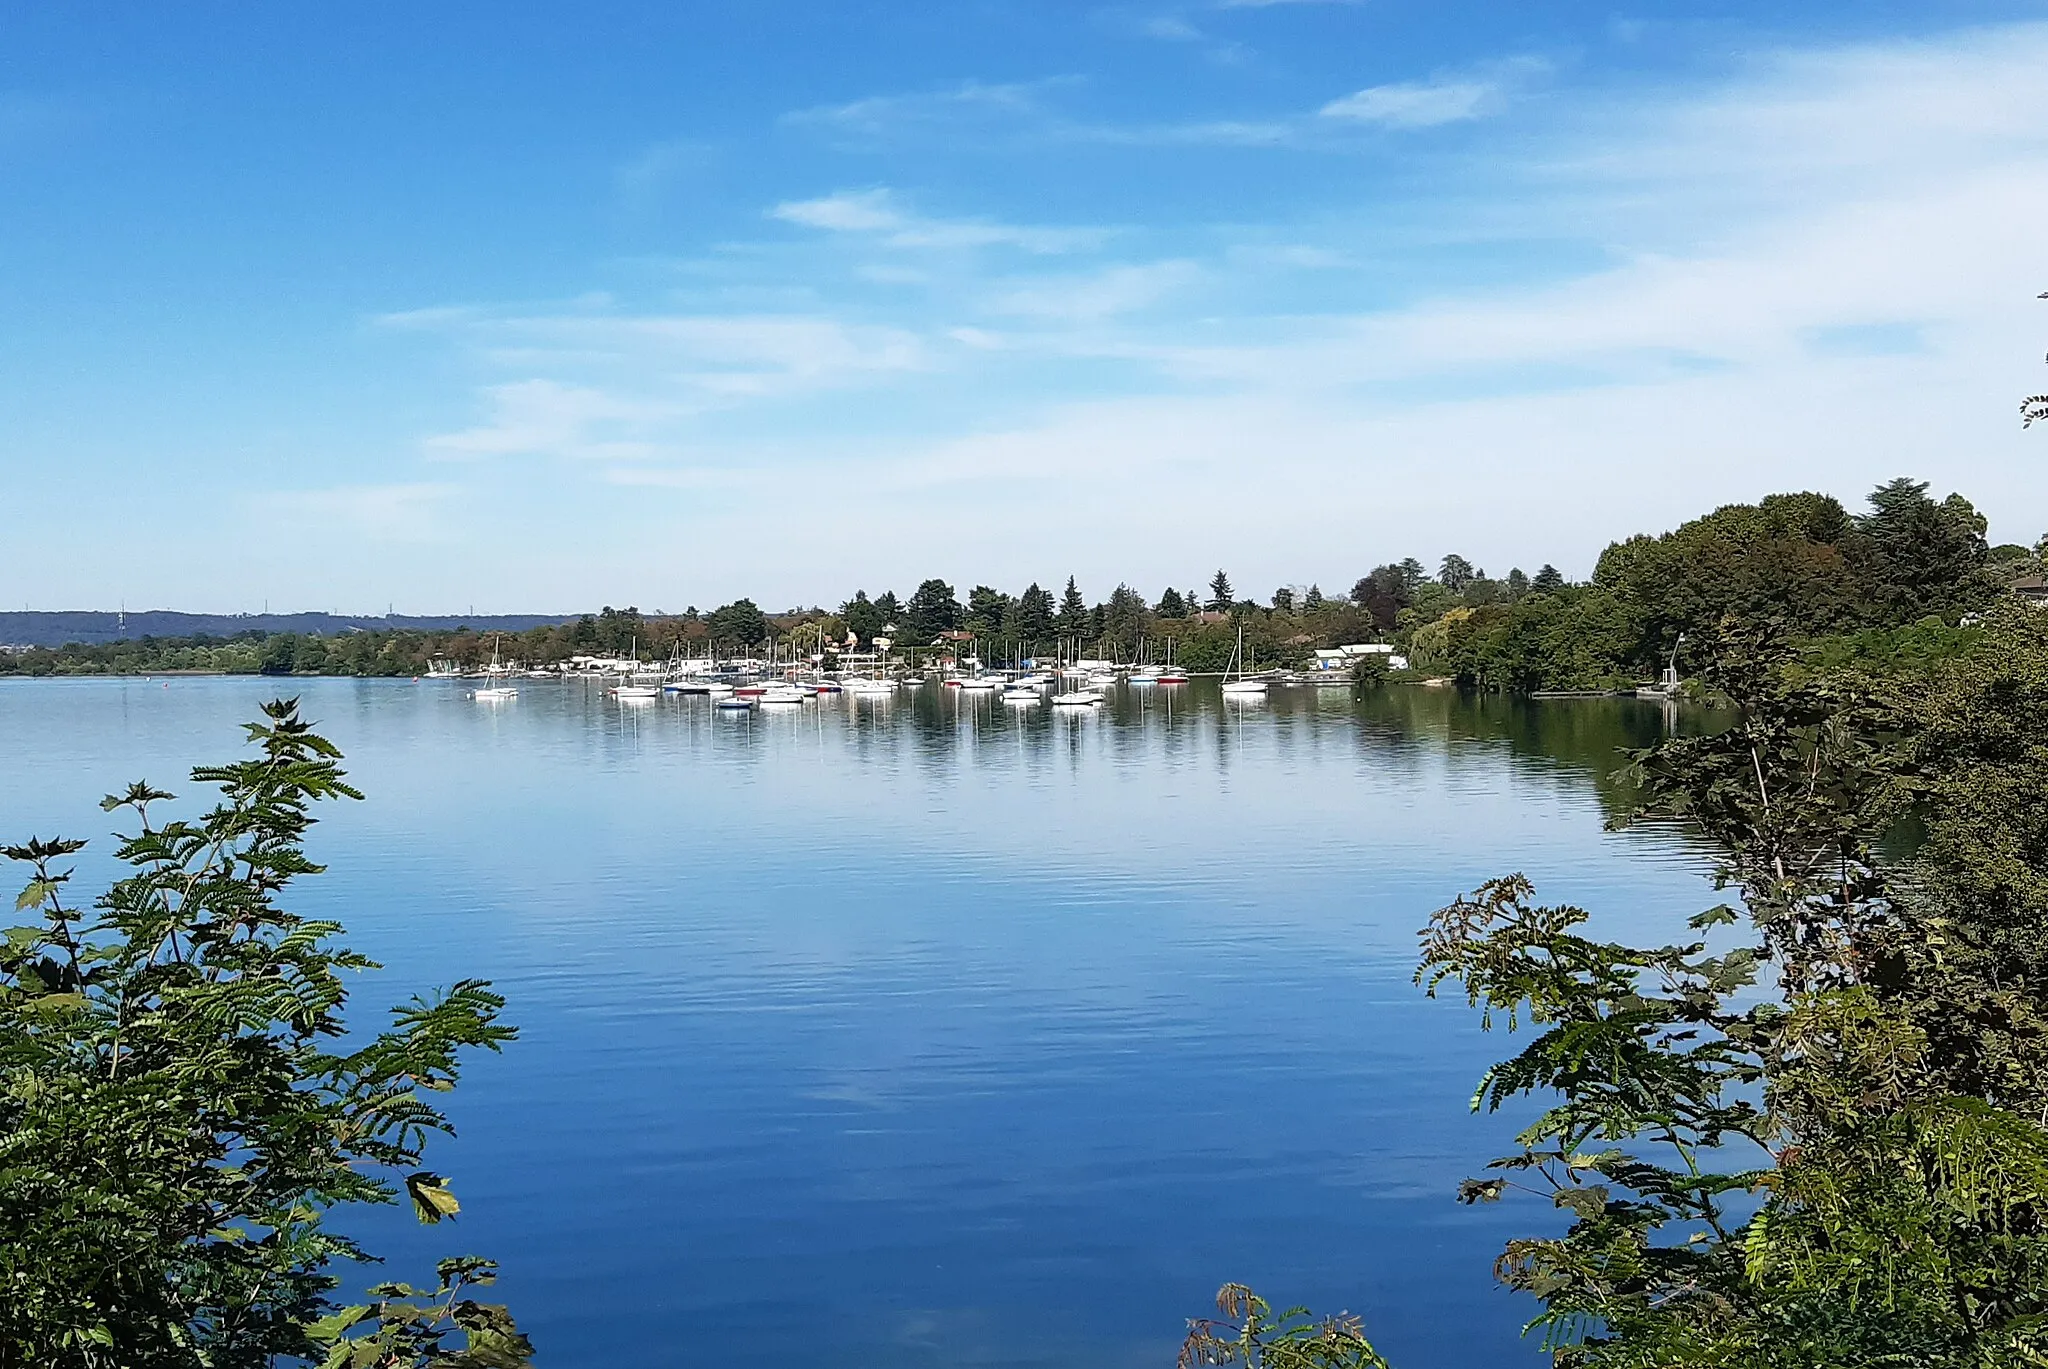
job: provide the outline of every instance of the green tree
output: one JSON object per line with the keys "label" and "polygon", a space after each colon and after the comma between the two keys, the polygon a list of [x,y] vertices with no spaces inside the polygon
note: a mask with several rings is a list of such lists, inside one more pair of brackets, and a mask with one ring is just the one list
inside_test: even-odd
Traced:
{"label": "green tree", "polygon": [[1927,484],[1900,477],[1874,490],[1869,497],[1870,511],[1854,520],[1860,537],[1855,545],[1856,558],[1869,581],[1867,592],[1887,624],[1908,621],[1929,614],[1953,615],[1981,606],[1992,594],[1990,582],[1980,574],[1987,563],[1986,520],[1960,495],[1952,494],[1939,504],[1926,496]]}
{"label": "green tree", "polygon": [[1545,563],[1531,582],[1530,589],[1536,593],[1552,594],[1563,588],[1565,583],[1563,576],[1553,564]]}
{"label": "green tree", "polygon": [[1442,559],[1437,577],[1438,583],[1454,594],[1461,593],[1477,576],[1472,564],[1460,555],[1450,554]]}
{"label": "green tree", "polygon": [[1510,601],[1518,600],[1530,590],[1531,586],[1529,578],[1518,566],[1510,570],[1505,583],[1508,597]]}
{"label": "green tree", "polygon": [[446,1180],[422,1167],[426,1142],[449,1126],[429,1097],[454,1085],[465,1049],[498,1048],[515,1033],[497,1021],[502,999],[474,979],[395,1009],[389,1031],[348,1036],[344,974],[374,966],[335,942],[340,926],[291,914],[278,901],[295,879],[320,873],[303,848],[316,802],[360,796],[346,784],[337,751],[279,700],[248,730],[259,757],[191,772],[193,783],[217,787],[222,799],[198,818],[159,819],[171,795],[139,783],[104,804],[136,824],[118,853],[131,870],[85,911],[67,898],[76,840],[35,840],[3,850],[31,872],[16,908],[36,920],[8,931],[0,967],[0,1366],[45,1369],[256,1369],[282,1359],[356,1366],[520,1366],[531,1352],[503,1309],[476,1303],[467,1293],[493,1277],[487,1260],[444,1261],[438,1291],[425,1302],[382,1284],[367,1305],[335,1307],[333,1265],[369,1257],[325,1222],[336,1208],[408,1198],[421,1221],[438,1222],[458,1209]]}
{"label": "green tree", "polygon": [[1066,584],[1055,620],[1055,627],[1060,635],[1066,637],[1080,637],[1086,635],[1088,627],[1087,606],[1077,587],[1075,579],[1070,576]]}
{"label": "green tree", "polygon": [[882,629],[886,620],[884,613],[878,605],[870,601],[865,591],[860,590],[840,608],[840,616],[846,624],[849,631],[856,635],[860,644],[866,647]]}
{"label": "green tree", "polygon": [[1024,643],[1046,643],[1054,636],[1054,606],[1051,594],[1033,581],[1018,598],[1012,633]]}
{"label": "green tree", "polygon": [[1398,566],[1381,565],[1355,583],[1351,592],[1352,602],[1370,616],[1376,631],[1382,631],[1394,625],[1401,609],[1407,607],[1410,601],[1406,578]]}
{"label": "green tree", "polygon": [[1102,607],[1102,619],[1097,635],[1108,639],[1120,656],[1128,658],[1135,653],[1138,640],[1147,633],[1153,617],[1143,595],[1120,582]]}
{"label": "green tree", "polygon": [[1186,604],[1180,593],[1169,585],[1163,592],[1157,604],[1156,614],[1159,619],[1174,620],[1185,618],[1188,612]]}
{"label": "green tree", "polygon": [[299,640],[295,634],[282,633],[271,636],[265,642],[261,653],[259,671],[267,675],[285,675],[293,673],[297,665],[298,646]]}
{"label": "green tree", "polygon": [[1271,602],[1274,610],[1279,613],[1292,615],[1296,610],[1295,597],[1291,588],[1283,586],[1274,591]]}
{"label": "green tree", "polygon": [[2026,1116],[2048,1120],[2048,612],[2010,601],[1988,612],[1971,651],[1942,658],[1919,677],[1887,679],[1875,688],[1906,747],[1902,768],[1917,792],[1916,816],[1922,839],[1897,864],[1896,879],[1912,894],[1895,902],[1895,929],[1885,948],[1884,973],[1917,1028],[1923,1031],[1945,1087]]}
{"label": "green tree", "polygon": [[707,620],[709,638],[712,643],[751,648],[759,646],[769,638],[770,630],[766,617],[751,599],[742,598],[713,611]]}
{"label": "green tree", "polygon": [[964,624],[964,628],[990,644],[1003,633],[1011,608],[1011,601],[1008,596],[988,586],[977,586],[970,592]]}
{"label": "green tree", "polygon": [[1224,570],[1219,569],[1212,578],[1209,587],[1210,591],[1206,606],[1211,612],[1227,612],[1233,609],[1235,603],[1231,583]]}
{"label": "green tree", "polygon": [[[622,654],[635,648],[636,642],[643,647],[648,641],[648,629],[640,612],[635,606],[618,611],[608,605],[603,607],[595,622],[595,633],[598,645],[602,651],[614,654]],[[750,640],[757,642],[761,639],[757,637]]]}
{"label": "green tree", "polygon": [[1318,585],[1312,583],[1304,596],[1303,607],[1305,611],[1313,612],[1322,608],[1325,602],[1323,594]]}
{"label": "green tree", "polygon": [[942,633],[959,627],[963,612],[951,586],[942,580],[934,578],[922,582],[907,605],[903,621],[906,638],[915,645],[927,645]]}
{"label": "green tree", "polygon": [[1648,671],[1681,633],[1698,642],[1713,634],[1723,617],[1731,614],[1751,622],[1782,621],[1792,632],[1807,634],[1847,630],[1871,624],[1862,579],[1851,559],[1855,526],[1838,500],[1816,493],[1770,495],[1755,505],[1727,505],[1659,537],[1635,536],[1607,547],[1595,568],[1594,583],[1612,592],[1637,627],[1636,663]]}

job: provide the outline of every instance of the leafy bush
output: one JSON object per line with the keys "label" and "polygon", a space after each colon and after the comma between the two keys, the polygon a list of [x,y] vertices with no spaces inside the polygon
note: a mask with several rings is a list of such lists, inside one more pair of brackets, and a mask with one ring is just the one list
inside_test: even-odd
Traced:
{"label": "leafy bush", "polygon": [[171,795],[138,782],[103,805],[133,819],[118,856],[131,870],[85,910],[67,899],[76,840],[35,840],[0,850],[31,871],[15,907],[37,921],[8,930],[0,962],[0,1366],[42,1369],[247,1369],[287,1358],[341,1366],[521,1366],[531,1350],[506,1313],[465,1296],[494,1277],[487,1260],[444,1261],[437,1290],[421,1301],[402,1285],[379,1285],[363,1306],[336,1307],[333,1265],[369,1256],[324,1223],[332,1208],[409,1199],[420,1220],[436,1224],[459,1209],[444,1178],[422,1167],[426,1141],[449,1126],[428,1096],[453,1087],[465,1049],[497,1049],[516,1034],[497,1020],[503,999],[475,979],[396,1008],[390,1029],[345,1046],[343,974],[375,966],[336,943],[340,925],[295,916],[276,901],[294,880],[321,872],[303,848],[316,802],[361,796],[345,782],[337,751],[281,700],[248,730],[259,757],[191,772],[222,797],[198,818],[159,819]]}

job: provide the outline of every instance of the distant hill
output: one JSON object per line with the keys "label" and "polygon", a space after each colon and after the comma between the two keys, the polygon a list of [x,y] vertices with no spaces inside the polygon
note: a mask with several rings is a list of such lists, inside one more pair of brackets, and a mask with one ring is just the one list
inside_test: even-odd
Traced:
{"label": "distant hill", "polygon": [[70,644],[98,645],[144,637],[232,636],[244,633],[292,633],[336,636],[355,631],[446,630],[467,626],[480,631],[520,632],[535,627],[572,621],[575,615],[525,615],[357,616],[320,613],[228,615],[153,610],[122,614],[91,611],[52,612],[0,611],[0,646],[22,647],[33,646],[58,647]]}

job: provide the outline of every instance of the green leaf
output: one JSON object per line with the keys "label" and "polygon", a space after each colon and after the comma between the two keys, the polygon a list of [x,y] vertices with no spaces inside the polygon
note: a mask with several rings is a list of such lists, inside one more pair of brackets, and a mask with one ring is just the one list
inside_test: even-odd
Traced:
{"label": "green leaf", "polygon": [[460,1212],[460,1204],[441,1176],[423,1171],[418,1171],[406,1176],[405,1183],[419,1220],[426,1224],[437,1224],[444,1218],[452,1218]]}
{"label": "green leaf", "polygon": [[39,879],[29,882],[18,896],[15,905],[15,910],[19,911],[40,905],[59,889],[58,881]]}
{"label": "green leaf", "polygon": [[1567,1187],[1554,1195],[1554,1204],[1561,1208],[1571,1208],[1582,1220],[1594,1220],[1605,1212],[1609,1196],[1609,1189],[1603,1185],[1589,1185],[1581,1187]]}
{"label": "green leaf", "polygon": [[1688,925],[1697,930],[1716,925],[1735,925],[1741,920],[1737,911],[1729,905],[1723,904],[1699,913],[1688,919]]}
{"label": "green leaf", "polygon": [[367,1305],[355,1305],[340,1309],[334,1313],[318,1319],[307,1328],[307,1333],[316,1343],[325,1344],[337,1340],[348,1330],[370,1316],[372,1309]]}

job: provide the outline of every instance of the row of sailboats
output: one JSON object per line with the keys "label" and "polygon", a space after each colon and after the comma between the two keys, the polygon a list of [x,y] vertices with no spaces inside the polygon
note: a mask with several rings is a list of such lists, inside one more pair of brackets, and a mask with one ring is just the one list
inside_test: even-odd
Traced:
{"label": "row of sailboats", "polygon": [[[639,668],[636,638],[622,680],[608,692],[622,702],[647,702],[669,693],[707,695],[721,708],[780,707],[797,705],[816,694],[844,692],[859,697],[892,696],[899,690],[925,683],[923,676],[900,679],[859,677],[804,682],[786,678],[761,682],[727,680],[711,673],[688,674],[679,643],[668,667]],[[1057,707],[1078,708],[1099,705],[1119,680],[1133,687],[1186,684],[1191,677],[1173,661],[1173,640],[1168,638],[1166,662],[1123,670],[1108,662],[1079,660],[1078,645],[1072,662],[1063,655],[1056,668],[1016,675],[985,671],[940,681],[942,685],[976,693],[999,693],[1006,704],[1026,705],[1048,702]],[[1241,698],[1264,696],[1268,682],[1254,674],[1241,625],[1220,689],[1224,695]],[[471,697],[484,703],[517,698],[517,687],[495,683],[473,690]],[[507,672],[501,664],[495,638],[489,676],[501,679]]]}

